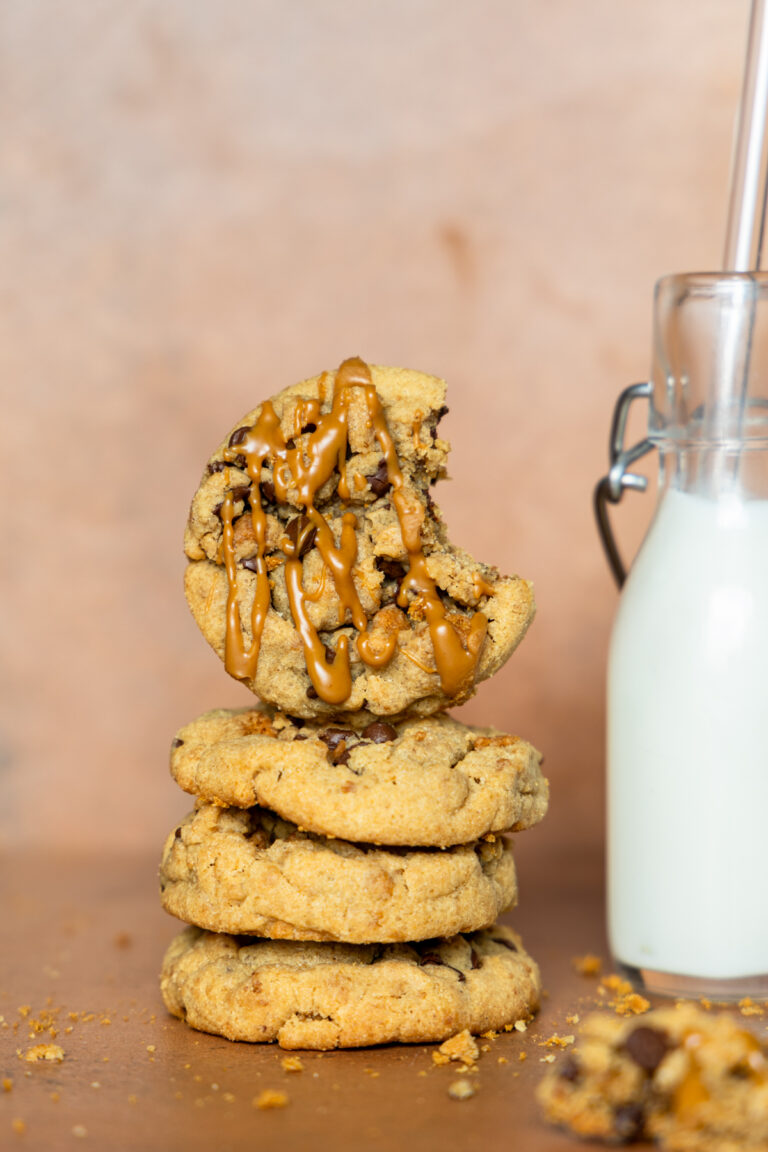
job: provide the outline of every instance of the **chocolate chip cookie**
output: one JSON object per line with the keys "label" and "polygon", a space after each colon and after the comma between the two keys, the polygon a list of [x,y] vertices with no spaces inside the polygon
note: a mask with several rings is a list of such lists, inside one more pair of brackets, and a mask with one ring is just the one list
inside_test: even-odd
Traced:
{"label": "chocolate chip cookie", "polygon": [[392,845],[439,846],[468,843],[488,834],[527,828],[544,818],[549,792],[537,751],[523,740],[488,729],[467,726],[446,715],[395,721],[374,720],[368,715],[346,716],[332,723],[307,722],[267,709],[212,710],[181,729],[173,742],[170,771],[185,791],[222,804],[244,807],[262,805],[312,832],[360,842]]}
{"label": "chocolate chip cookie", "polygon": [[167,839],[160,870],[161,899],[165,909],[182,920],[213,931],[294,940],[333,940],[354,943],[411,941],[486,928],[517,898],[516,878],[511,846],[501,838],[447,849],[384,849],[313,835],[263,809],[226,808],[201,802]]}
{"label": "chocolate chip cookie", "polygon": [[653,1010],[640,1018],[624,1019],[598,1012],[586,1019],[574,1049],[562,1056],[539,1087],[539,1100],[548,1119],[582,1138],[615,1144],[654,1139],[664,1148],[678,1152],[737,1152],[768,1149],[768,1055],[766,1048],[739,1018],[728,1013],[706,1012],[688,1001],[677,1006]]}
{"label": "chocolate chip cookie", "polygon": [[186,534],[186,595],[196,622],[229,671],[267,702],[299,718],[323,717],[366,710],[382,718],[410,711],[425,715],[465,700],[504,663],[524,635],[535,611],[531,584],[517,576],[506,577],[452,545],[429,488],[445,474],[448,446],[436,432],[446,399],[443,381],[414,371],[369,366],[355,357],[331,371],[284,390],[246,415],[213,453],[191,507]]}
{"label": "chocolate chip cookie", "polygon": [[277,1041],[283,1049],[332,1049],[389,1043],[442,1041],[465,1029],[477,1034],[526,1017],[537,1007],[541,989],[538,969],[513,931],[496,926],[492,930],[415,944],[365,945],[271,941],[187,929],[170,944],[163,965],[161,991],[168,1010],[197,1029],[244,1041]]}

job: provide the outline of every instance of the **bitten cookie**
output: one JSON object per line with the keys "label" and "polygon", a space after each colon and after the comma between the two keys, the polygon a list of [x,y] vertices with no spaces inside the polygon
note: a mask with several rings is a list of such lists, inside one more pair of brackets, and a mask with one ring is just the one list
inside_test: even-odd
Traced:
{"label": "bitten cookie", "polygon": [[539,1006],[540,980],[537,965],[524,951],[519,937],[508,929],[496,926],[490,931],[419,944],[354,945],[268,941],[208,933],[189,927],[171,943],[164,960],[161,987],[166,1008],[195,1028],[232,1039],[258,1042],[275,1040],[284,1048],[331,1049],[388,1043],[441,1041],[465,1029],[479,1033],[526,1017]]}
{"label": "bitten cookie", "polygon": [[531,584],[517,576],[505,577],[450,544],[429,486],[445,474],[448,445],[436,435],[446,396],[443,381],[417,372],[368,366],[357,358],[284,391],[247,414],[213,454],[192,503],[185,540],[187,600],[199,627],[231,673],[268,703],[302,718],[365,710],[382,717],[412,711],[423,715],[470,698],[479,682],[496,672],[521,640],[535,612]]}
{"label": "bitten cookie", "polygon": [[768,1149],[768,1062],[764,1045],[734,1015],[706,1012],[690,1002],[654,1010],[637,1020],[596,1013],[586,1019],[575,1048],[561,1058],[539,1086],[539,1100],[548,1119],[583,1138],[617,1144],[653,1138],[672,1152],[738,1152]]}
{"label": "bitten cookie", "polygon": [[171,772],[183,790],[223,804],[244,807],[261,805],[314,832],[360,842],[394,845],[443,846],[473,841],[487,834],[527,828],[541,820],[547,811],[548,789],[536,750],[520,738],[462,724],[446,715],[390,723],[352,715],[332,724],[305,723],[279,713],[254,708],[210,711],[178,731],[171,751]]}
{"label": "bitten cookie", "polygon": [[511,846],[501,839],[442,850],[383,849],[315,836],[262,809],[235,809],[199,802],[196,808],[167,839],[160,871],[161,900],[165,909],[182,920],[213,931],[263,936],[278,939],[363,943],[417,940],[486,928],[517,898],[516,879]]}

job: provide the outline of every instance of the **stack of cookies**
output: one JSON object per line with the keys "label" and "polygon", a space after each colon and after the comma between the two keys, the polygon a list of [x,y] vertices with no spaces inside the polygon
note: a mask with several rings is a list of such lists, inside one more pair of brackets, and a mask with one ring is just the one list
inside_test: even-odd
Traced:
{"label": "stack of cookies", "polygon": [[399,1041],[440,1041],[460,1031],[497,1029],[534,1011],[541,991],[538,970],[516,934],[495,921],[518,897],[511,843],[500,834],[530,827],[546,814],[547,788],[536,750],[517,737],[464,725],[444,712],[467,699],[512,654],[534,615],[532,587],[519,577],[505,577],[451,545],[429,487],[445,474],[448,444],[437,436],[445,398],[443,381],[416,372],[369,366],[355,357],[337,369],[285,390],[247,415],[212,455],[191,508],[186,537],[188,602],[202,632],[232,674],[261,698],[253,708],[210,711],[181,730],[172,744],[171,770],[179,786],[196,797],[195,808],[167,840],[160,869],[163,907],[190,925],[171,945],[164,960],[161,989],[168,1009],[196,1028],[243,1041],[277,1041],[285,1048],[338,1048]]}

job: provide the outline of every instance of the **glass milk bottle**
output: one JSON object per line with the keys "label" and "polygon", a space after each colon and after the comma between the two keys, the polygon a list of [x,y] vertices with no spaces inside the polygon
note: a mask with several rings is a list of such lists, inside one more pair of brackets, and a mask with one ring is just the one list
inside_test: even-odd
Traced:
{"label": "glass milk bottle", "polygon": [[[757,274],[705,274],[666,277],[656,285],[652,382],[632,386],[620,398],[614,420],[611,471],[598,486],[595,505],[609,558],[619,582],[624,576],[607,517],[607,502],[617,502],[624,488],[644,489],[645,479],[629,469],[651,447],[659,452],[659,497],[653,520],[623,589],[611,641],[608,675],[608,907],[610,944],[615,958],[637,985],[653,992],[722,998],[768,994],[768,277]],[[645,396],[649,403],[647,440],[627,450],[622,445],[629,404]]]}

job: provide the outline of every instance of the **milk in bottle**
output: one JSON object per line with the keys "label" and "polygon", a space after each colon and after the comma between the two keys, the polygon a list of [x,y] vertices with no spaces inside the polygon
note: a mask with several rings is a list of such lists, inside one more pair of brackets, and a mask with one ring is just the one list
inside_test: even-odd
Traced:
{"label": "milk in bottle", "polygon": [[[655,359],[649,435],[661,454],[660,497],[656,514],[622,593],[610,647],[608,678],[608,882],[610,943],[615,957],[646,989],[684,994],[745,995],[768,992],[768,405],[768,280],[757,276],[747,330],[752,346],[734,337],[733,308],[743,284],[733,277],[670,277],[657,287]],[[720,412],[717,374],[724,369],[723,341],[741,382],[733,410]]]}

